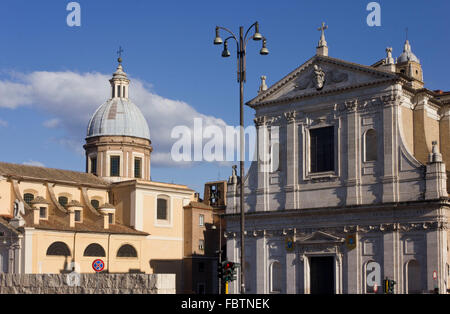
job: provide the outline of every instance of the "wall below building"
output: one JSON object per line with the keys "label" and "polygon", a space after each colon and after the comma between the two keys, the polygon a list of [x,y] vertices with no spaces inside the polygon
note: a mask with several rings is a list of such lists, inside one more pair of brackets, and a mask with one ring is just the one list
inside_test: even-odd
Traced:
{"label": "wall below building", "polygon": [[[79,285],[67,279],[72,275],[64,274],[0,274],[0,294],[86,294],[176,294],[175,286],[176,282],[176,278],[175,274],[154,274],[150,275],[140,274],[79,274]],[[69,286],[68,282],[73,284]]]}

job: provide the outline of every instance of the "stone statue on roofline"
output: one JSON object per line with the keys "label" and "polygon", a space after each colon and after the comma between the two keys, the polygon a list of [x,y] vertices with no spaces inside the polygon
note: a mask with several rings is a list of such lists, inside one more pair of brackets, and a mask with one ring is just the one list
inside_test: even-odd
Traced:
{"label": "stone statue on roofline", "polygon": [[15,216],[11,219],[10,224],[14,227],[16,228],[21,227],[25,224],[25,221],[22,215],[25,215],[25,211],[23,202],[22,202],[17,199],[14,202],[14,210],[13,215]]}

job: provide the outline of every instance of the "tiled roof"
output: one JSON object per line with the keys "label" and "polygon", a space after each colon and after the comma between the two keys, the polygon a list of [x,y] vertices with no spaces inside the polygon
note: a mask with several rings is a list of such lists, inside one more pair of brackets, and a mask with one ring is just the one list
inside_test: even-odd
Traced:
{"label": "tiled roof", "polygon": [[49,215],[48,220],[41,219],[38,225],[33,225],[33,214],[30,210],[24,217],[26,223],[26,227],[32,227],[36,229],[49,230],[59,231],[80,232],[102,233],[115,234],[119,234],[140,235],[145,236],[149,233],[142,232],[121,224],[110,224],[108,229],[103,229],[103,217],[95,220],[85,219],[79,223],[75,223],[75,227],[70,227],[69,221],[69,217],[63,217],[55,215]]}
{"label": "tiled roof", "polygon": [[44,198],[40,196],[38,196],[30,202],[32,205],[37,204],[49,204],[51,203]]}
{"label": "tiled roof", "polygon": [[0,175],[6,176],[10,175],[16,177],[21,177],[41,179],[51,181],[61,181],[79,184],[102,185],[106,187],[110,184],[106,181],[92,174],[81,172],[41,167],[16,164],[0,162]]}

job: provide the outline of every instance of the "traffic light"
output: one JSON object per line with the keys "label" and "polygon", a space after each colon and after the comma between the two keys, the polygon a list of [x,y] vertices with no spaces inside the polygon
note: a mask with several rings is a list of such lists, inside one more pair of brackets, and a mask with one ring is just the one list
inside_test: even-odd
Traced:
{"label": "traffic light", "polygon": [[227,282],[232,281],[233,273],[232,268],[233,270],[234,264],[235,263],[228,261],[224,261],[223,264],[223,280]]}
{"label": "traffic light", "polygon": [[224,261],[224,262],[218,264],[218,277],[222,279],[222,280],[226,282],[230,282],[236,280],[237,278],[237,268],[241,265],[238,263],[236,263],[228,261]]}
{"label": "traffic light", "polygon": [[237,279],[237,268],[241,265],[238,263],[232,263],[231,268],[231,281],[233,281]]}
{"label": "traffic light", "polygon": [[383,282],[383,289],[384,293],[389,294],[394,294],[394,287],[396,283],[396,281],[392,280],[390,280],[386,278]]}
{"label": "traffic light", "polygon": [[393,294],[394,292],[394,285],[397,283],[393,280],[389,280],[388,289],[389,292],[387,293]]}

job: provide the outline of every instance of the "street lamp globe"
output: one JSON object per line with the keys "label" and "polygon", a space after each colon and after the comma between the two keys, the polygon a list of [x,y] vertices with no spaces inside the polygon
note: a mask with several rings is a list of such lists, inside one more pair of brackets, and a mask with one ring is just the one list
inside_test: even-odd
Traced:
{"label": "street lamp globe", "polygon": [[268,55],[269,53],[269,51],[266,46],[266,40],[264,37],[263,41],[263,45],[260,51],[260,54],[263,55]]}
{"label": "street lamp globe", "polygon": [[263,37],[260,33],[259,30],[259,24],[257,21],[255,24],[255,33],[253,37],[253,40],[258,41],[264,38]]}
{"label": "street lamp globe", "polygon": [[219,29],[220,28],[216,27],[216,36],[214,40],[214,45],[219,45],[223,43],[223,42],[219,34]]}
{"label": "street lamp globe", "polygon": [[222,57],[229,57],[231,55],[228,49],[228,45],[226,41],[224,43],[224,48],[222,53]]}

